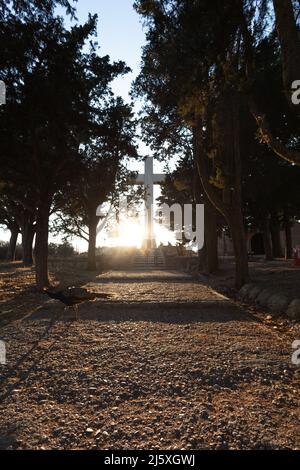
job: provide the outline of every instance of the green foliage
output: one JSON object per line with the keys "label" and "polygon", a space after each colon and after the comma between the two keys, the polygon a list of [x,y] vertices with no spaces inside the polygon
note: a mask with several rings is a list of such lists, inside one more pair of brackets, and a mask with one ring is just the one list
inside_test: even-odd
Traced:
{"label": "green foliage", "polygon": [[130,71],[123,61],[111,62],[109,56],[101,56],[96,40],[97,16],[90,16],[84,25],[76,24],[69,29],[65,27],[63,18],[56,14],[56,5],[64,7],[68,13],[74,16],[73,2],[43,0],[14,1],[8,5],[1,2],[0,42],[2,47],[0,61],[0,77],[7,85],[7,104],[0,108],[1,174],[5,196],[17,202],[36,219],[36,267],[42,266],[42,271],[36,270],[41,285],[47,283],[47,274],[44,269],[47,254],[48,222],[50,214],[69,207],[85,219],[91,215],[92,208],[82,204],[83,199],[93,199],[93,206],[111,194],[119,168],[120,157],[135,154],[133,142],[134,126],[131,107],[124,104],[120,98],[114,98],[111,88],[112,81]]}
{"label": "green foliage", "polygon": [[[291,111],[282,92],[281,61],[278,39],[274,31],[274,25],[271,13],[271,2],[265,1],[240,3],[244,9],[235,8],[230,2],[193,0],[195,1],[140,0],[135,3],[136,9],[141,15],[147,28],[147,43],[143,50],[143,64],[141,72],[135,83],[135,93],[145,99],[143,126],[146,141],[164,161],[180,154],[187,145],[192,146],[192,139],[189,133],[198,121],[203,123],[203,150],[206,152],[209,184],[221,190],[230,190],[236,186],[235,176],[230,108],[232,99],[239,101],[240,111],[240,119],[244,119],[250,87],[256,99],[270,116],[270,131],[288,147],[296,149],[299,147],[299,131],[295,117]],[[241,34],[244,17],[254,38],[255,72],[253,83],[249,83],[247,74],[245,37]],[[244,140],[244,134],[240,135],[242,159],[246,161],[247,149],[256,147],[259,136],[248,110],[247,113],[248,138]],[[261,146],[260,157],[268,153],[268,148]],[[240,132],[244,132],[242,120]]]}
{"label": "green foliage", "polygon": [[116,203],[116,195],[126,189],[129,175],[124,165],[124,157],[137,157],[135,142],[135,123],[131,107],[123,103],[121,98],[111,98],[102,102],[102,108],[98,107],[99,113],[98,128],[100,132],[95,129],[94,135],[90,134],[90,141],[81,149],[80,156],[74,169],[74,176],[68,186],[56,194],[56,205],[61,208],[52,228],[55,233],[64,233],[69,236],[75,235],[89,242],[89,227],[100,221],[96,214],[97,207],[105,202],[112,204]]}
{"label": "green foliage", "polygon": [[14,0],[10,1],[6,0],[0,0],[0,18],[1,20],[17,16],[20,18],[28,18],[29,15],[33,18],[39,17],[40,19],[46,16],[53,16],[56,6],[60,6],[65,8],[66,13],[74,17],[75,15],[75,9],[74,4],[78,0],[70,0],[72,1],[64,0]]}

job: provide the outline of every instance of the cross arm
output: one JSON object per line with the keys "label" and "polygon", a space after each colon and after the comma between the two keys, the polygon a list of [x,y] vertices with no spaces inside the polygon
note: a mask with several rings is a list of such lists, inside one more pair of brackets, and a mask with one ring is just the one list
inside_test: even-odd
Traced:
{"label": "cross arm", "polygon": [[145,176],[142,174],[138,174],[135,178],[131,178],[129,181],[129,184],[132,185],[141,185],[145,184]]}
{"label": "cross arm", "polygon": [[159,184],[165,181],[166,177],[166,175],[164,174],[154,174],[153,177],[153,184]]}

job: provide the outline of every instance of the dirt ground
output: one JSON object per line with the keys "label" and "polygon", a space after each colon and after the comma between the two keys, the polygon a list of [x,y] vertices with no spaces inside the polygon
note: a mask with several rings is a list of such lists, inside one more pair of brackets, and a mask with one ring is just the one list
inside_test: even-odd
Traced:
{"label": "dirt ground", "polygon": [[225,299],[208,286],[183,274],[171,272],[160,272],[54,273],[52,280],[53,284],[86,286],[92,291],[113,293],[113,299],[106,301],[97,301],[80,305],[78,321],[58,303],[33,290],[33,272],[18,265],[4,265],[0,266],[0,338],[7,346],[7,364],[0,367],[0,449],[300,449],[299,366],[292,364],[292,342],[300,337],[299,327],[291,322],[283,325],[261,320],[250,312]]}

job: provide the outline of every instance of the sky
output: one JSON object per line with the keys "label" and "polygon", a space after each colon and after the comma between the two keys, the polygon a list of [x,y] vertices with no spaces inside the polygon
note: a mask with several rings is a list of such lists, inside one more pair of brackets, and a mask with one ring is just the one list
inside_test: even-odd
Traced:
{"label": "sky", "polygon": [[115,81],[113,91],[127,100],[132,80],[137,76],[140,68],[141,54],[141,49],[145,42],[145,37],[140,19],[133,7],[133,0],[79,0],[77,3],[77,18],[80,23],[84,23],[88,18],[89,13],[98,15],[98,40],[101,55],[109,55],[113,61],[122,60],[132,69],[132,73],[126,75],[126,76]]}
{"label": "sky", "polygon": [[[115,80],[112,86],[113,92],[117,95],[122,96],[125,101],[131,102],[129,94],[133,80],[136,78],[140,70],[142,48],[145,43],[145,35],[140,18],[133,7],[134,0],[78,0],[77,4],[77,17],[79,23],[84,23],[88,18],[89,13],[98,15],[98,41],[101,55],[109,55],[112,61],[122,60],[131,68],[132,72]],[[140,155],[146,155],[152,153],[141,140],[139,146]],[[129,168],[135,171],[137,170],[142,171],[142,164],[133,163]],[[164,165],[158,162],[155,165],[155,172],[162,172]],[[140,102],[135,102],[135,109],[137,113],[141,106]],[[74,23],[69,19],[65,19],[67,25]]]}

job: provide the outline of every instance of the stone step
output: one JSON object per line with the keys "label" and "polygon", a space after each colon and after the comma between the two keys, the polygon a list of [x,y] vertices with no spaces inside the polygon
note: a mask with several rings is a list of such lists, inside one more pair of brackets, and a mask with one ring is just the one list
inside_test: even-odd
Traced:
{"label": "stone step", "polygon": [[150,251],[147,255],[143,253],[137,253],[134,259],[133,266],[137,269],[143,270],[160,268],[160,269],[164,268],[165,264],[164,262],[164,258],[161,252]]}

